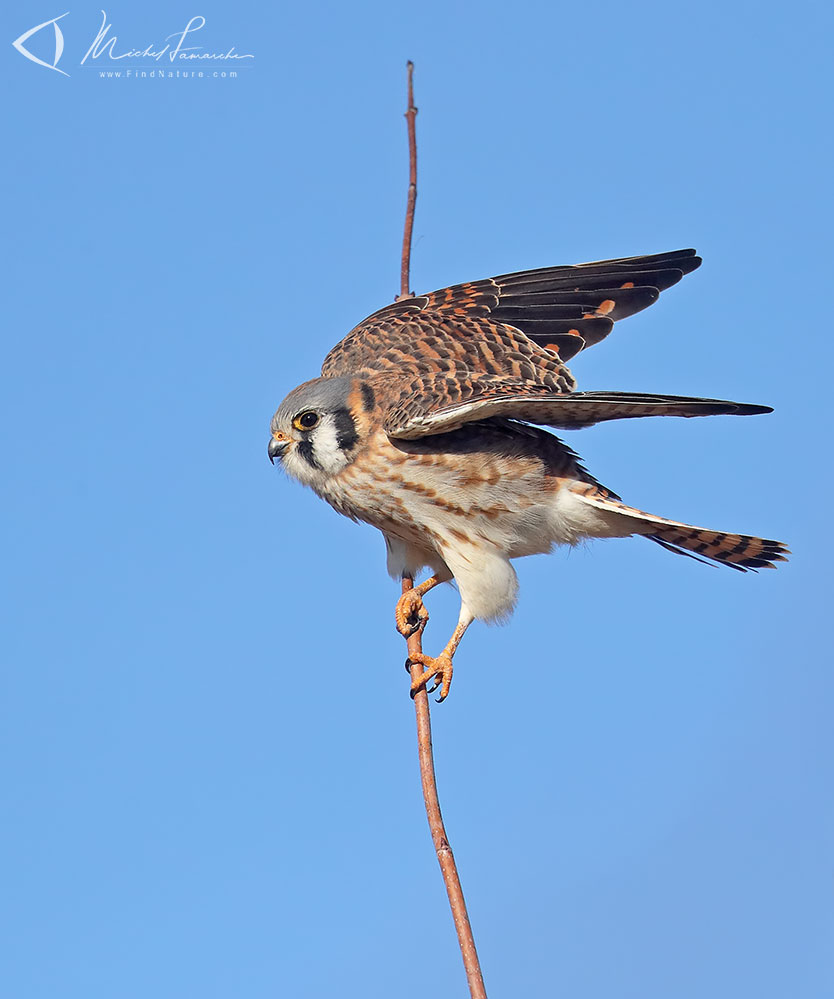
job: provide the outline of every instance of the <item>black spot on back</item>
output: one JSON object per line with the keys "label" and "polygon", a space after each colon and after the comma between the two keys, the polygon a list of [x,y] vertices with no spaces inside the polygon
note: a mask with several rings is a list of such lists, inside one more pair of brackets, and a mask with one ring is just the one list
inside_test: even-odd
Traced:
{"label": "black spot on back", "polygon": [[335,411],[334,416],[337,438],[337,445],[342,450],[350,450],[357,444],[358,438],[354,421],[348,410],[343,408]]}

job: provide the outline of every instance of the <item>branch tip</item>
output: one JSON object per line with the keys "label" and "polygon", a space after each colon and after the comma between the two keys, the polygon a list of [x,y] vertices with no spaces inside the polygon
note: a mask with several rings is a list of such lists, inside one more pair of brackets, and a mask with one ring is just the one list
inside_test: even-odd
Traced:
{"label": "branch tip", "polygon": [[413,228],[417,191],[417,157],[415,120],[417,112],[413,97],[413,74],[414,64],[409,60],[407,64],[408,96],[408,105],[405,114],[407,124],[409,155],[409,181],[401,260],[401,270],[400,293],[397,300],[402,300],[413,297],[410,287],[410,264]]}

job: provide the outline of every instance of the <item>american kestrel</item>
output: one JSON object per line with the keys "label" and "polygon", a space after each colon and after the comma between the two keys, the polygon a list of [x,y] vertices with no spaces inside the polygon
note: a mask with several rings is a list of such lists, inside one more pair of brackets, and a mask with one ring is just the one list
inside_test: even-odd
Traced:
{"label": "american kestrel", "polygon": [[606,337],[616,322],[645,308],[702,262],[693,249],[507,274],[395,302],[369,316],[332,349],[323,362],[321,376],[292,390],[272,419],[268,456],[344,515],[376,526],[384,535],[391,576],[413,578],[426,566],[432,575],[400,598],[396,610],[396,627],[406,637],[426,623],[422,597],[437,584],[455,579],[461,599],[459,622],[440,656],[420,658],[424,673],[411,687],[414,692],[433,680],[443,700],[449,692],[454,652],[472,620],[506,620],[514,608],[519,582],[510,560],[585,539],[642,535],[670,551],[742,570],[772,567],[789,553],[780,542],[693,527],[629,507],[585,470],[576,454],[558,438],[535,424],[572,430],[612,419],[655,416],[751,415],[772,412],[771,408],[711,399],[614,392],[579,392],[565,362]]}

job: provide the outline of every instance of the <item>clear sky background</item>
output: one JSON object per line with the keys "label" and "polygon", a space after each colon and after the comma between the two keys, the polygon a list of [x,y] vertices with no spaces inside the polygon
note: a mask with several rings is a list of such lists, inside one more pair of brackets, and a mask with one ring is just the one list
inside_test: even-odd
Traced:
{"label": "clear sky background", "polygon": [[[451,698],[433,712],[441,796],[492,998],[821,999],[832,991],[831,448],[830,5],[822,3],[365,4],[161,3],[107,5],[117,52],[156,46],[198,14],[207,21],[194,45],[255,54],[233,79],[105,78],[109,55],[79,65],[102,20],[98,6],[71,6],[62,26],[64,75],[26,60],[10,42],[65,7],[15,0],[4,8],[4,287],[5,657],[2,704],[3,993],[15,999],[270,999],[462,997],[465,981],[420,798],[413,717],[380,534],[341,518],[267,462],[267,421],[288,390],[317,373],[323,355],[352,325],[396,295],[406,181],[405,60],[416,61],[420,176],[412,284],[418,292],[510,270],[696,246],[704,267],[572,364],[582,387],[710,395],[775,406],[768,418],[625,422],[566,435],[596,476],[637,506],[702,525],[784,539],[795,556],[776,572],[744,575],[677,558],[639,539],[605,542],[520,563],[521,603],[509,628],[474,626],[460,650]],[[428,652],[440,650],[457,615],[457,595],[447,586],[429,598]],[[43,31],[26,45],[51,63],[55,37]]]}

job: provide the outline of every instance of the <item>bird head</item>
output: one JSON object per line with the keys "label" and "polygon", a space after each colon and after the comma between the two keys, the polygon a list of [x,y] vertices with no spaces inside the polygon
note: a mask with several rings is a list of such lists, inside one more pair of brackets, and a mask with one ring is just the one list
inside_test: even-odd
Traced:
{"label": "bird head", "polygon": [[355,458],[368,434],[369,427],[368,412],[369,386],[355,378],[354,377],[320,378],[304,383],[289,393],[277,410],[271,422],[271,437],[268,447],[268,455],[273,464],[277,457],[288,473],[306,485],[319,486],[348,466]]}

